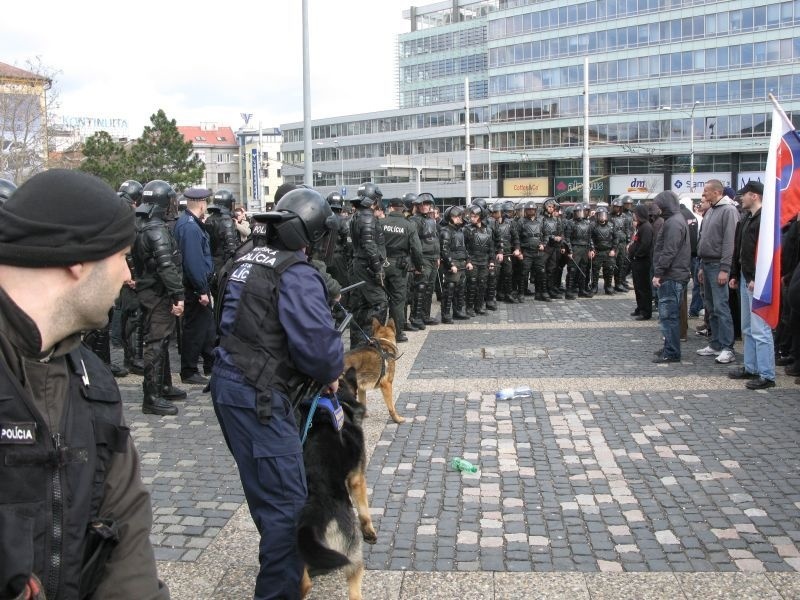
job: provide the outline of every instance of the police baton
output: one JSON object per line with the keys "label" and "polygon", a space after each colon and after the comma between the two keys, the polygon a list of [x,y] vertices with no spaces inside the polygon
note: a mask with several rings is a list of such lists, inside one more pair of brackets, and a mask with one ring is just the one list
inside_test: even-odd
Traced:
{"label": "police baton", "polygon": [[345,287],[340,290],[340,293],[343,294],[347,293],[364,285],[365,285],[366,281],[363,280],[353,284]]}
{"label": "police baton", "polygon": [[568,258],[571,260],[575,267],[578,271],[584,278],[585,279],[586,278],[586,274],[581,270],[578,264],[571,255],[568,255]]}

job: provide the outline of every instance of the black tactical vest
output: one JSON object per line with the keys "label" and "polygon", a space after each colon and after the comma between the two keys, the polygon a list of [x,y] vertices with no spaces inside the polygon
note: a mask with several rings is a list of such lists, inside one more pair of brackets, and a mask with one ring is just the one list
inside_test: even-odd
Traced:
{"label": "black tactical vest", "polygon": [[[106,471],[114,452],[126,452],[129,430],[122,424],[122,407],[118,389],[110,372],[93,353],[82,345],[66,357],[69,375],[69,398],[62,417],[61,433],[51,431],[26,392],[4,364],[0,365],[0,522],[0,548],[15,548],[13,555],[1,556],[3,581],[15,574],[28,575],[32,572],[41,578],[47,597],[69,600],[88,597],[101,581],[106,560],[116,542],[117,523],[98,520],[98,512],[103,498]],[[0,589],[0,597],[9,591]]]}
{"label": "black tactical vest", "polygon": [[421,214],[416,214],[410,218],[417,224],[419,236],[422,248],[422,252],[425,257],[439,257],[440,250],[437,227],[434,219],[425,216]]}
{"label": "black tactical vest", "polygon": [[[252,248],[224,268],[220,289],[224,289],[220,305],[220,347],[243,375],[247,383],[258,390],[277,389],[286,394],[305,378],[297,370],[286,350],[288,342],[278,316],[278,295],[281,274],[289,267],[303,260],[293,252],[277,250],[266,246]],[[236,305],[231,331],[226,331],[230,317],[226,309],[231,301]]]}
{"label": "black tactical vest", "polygon": [[598,250],[605,251],[613,249],[615,245],[615,231],[613,225],[608,222],[603,224],[596,223],[592,228],[592,239],[595,249]]}
{"label": "black tactical vest", "polygon": [[519,227],[520,247],[526,250],[538,250],[539,245],[544,243],[541,221],[534,219],[525,218],[520,221]]}

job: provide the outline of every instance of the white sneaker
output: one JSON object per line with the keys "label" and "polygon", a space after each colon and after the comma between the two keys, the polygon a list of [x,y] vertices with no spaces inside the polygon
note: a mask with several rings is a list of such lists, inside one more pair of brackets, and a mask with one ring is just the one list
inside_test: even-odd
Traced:
{"label": "white sneaker", "polygon": [[732,351],[728,350],[723,350],[717,357],[714,361],[720,364],[727,364],[735,361],[735,355]]}
{"label": "white sneaker", "polygon": [[696,351],[697,354],[703,356],[717,356],[722,352],[712,348],[710,345],[707,346]]}

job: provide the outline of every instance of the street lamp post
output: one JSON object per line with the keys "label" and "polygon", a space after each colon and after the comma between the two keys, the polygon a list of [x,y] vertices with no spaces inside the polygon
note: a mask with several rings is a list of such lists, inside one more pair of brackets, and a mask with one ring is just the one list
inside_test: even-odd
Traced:
{"label": "street lamp post", "polygon": [[[695,128],[693,114],[700,103],[699,101],[695,101],[690,112],[682,111],[677,111],[689,115],[690,119],[690,194],[694,194],[694,140]],[[660,109],[667,111],[672,111],[672,106],[664,106]]]}
{"label": "street lamp post", "polygon": [[334,139],[334,145],[336,148],[338,156],[339,154],[340,164],[340,192],[344,197],[345,193],[344,174],[342,149],[341,151],[338,139]]}

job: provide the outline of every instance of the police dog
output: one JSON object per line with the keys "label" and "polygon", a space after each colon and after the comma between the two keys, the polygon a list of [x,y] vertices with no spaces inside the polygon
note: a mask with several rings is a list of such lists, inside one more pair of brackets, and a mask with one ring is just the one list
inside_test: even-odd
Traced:
{"label": "police dog", "polygon": [[395,341],[395,335],[396,331],[394,321],[390,318],[386,325],[382,325],[379,320],[373,317],[372,324],[373,335],[370,345],[360,346],[345,353],[344,362],[345,370],[351,367],[355,368],[358,385],[358,399],[366,408],[366,392],[371,389],[380,389],[385,403],[391,417],[395,423],[405,423],[405,418],[399,415],[396,410],[393,397],[393,381],[395,373],[395,361],[399,358]]}
{"label": "police dog", "polygon": [[[334,421],[324,409],[316,408],[303,450],[308,488],[307,502],[302,510],[298,527],[298,549],[306,565],[301,587],[302,598],[307,595],[312,586],[309,570],[320,573],[342,568],[347,579],[350,600],[360,600],[364,566],[362,551],[362,539],[372,545],[378,540],[369,513],[365,472],[366,456],[364,437],[361,425],[365,409],[356,399],[357,381],[355,370],[350,367],[340,379],[337,395],[343,412],[342,430],[337,431]],[[302,430],[305,425],[310,406],[301,404],[298,424]],[[353,511],[354,504],[358,518],[357,524]]]}

